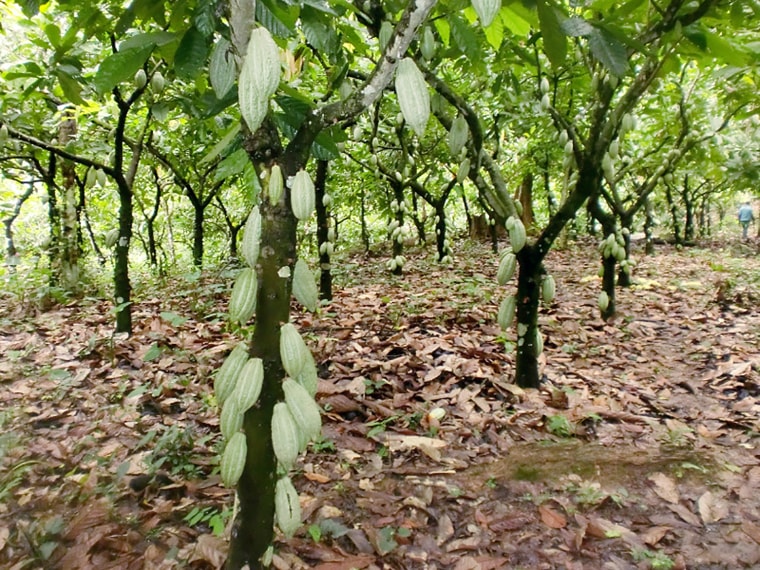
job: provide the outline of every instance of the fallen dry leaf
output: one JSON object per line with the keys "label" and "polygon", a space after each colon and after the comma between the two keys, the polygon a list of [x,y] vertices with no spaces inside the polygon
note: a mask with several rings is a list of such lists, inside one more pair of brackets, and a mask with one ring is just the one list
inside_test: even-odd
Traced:
{"label": "fallen dry leaf", "polygon": [[560,529],[567,526],[567,520],[565,516],[557,511],[546,505],[540,505],[538,509],[542,522],[547,526],[554,529]]}

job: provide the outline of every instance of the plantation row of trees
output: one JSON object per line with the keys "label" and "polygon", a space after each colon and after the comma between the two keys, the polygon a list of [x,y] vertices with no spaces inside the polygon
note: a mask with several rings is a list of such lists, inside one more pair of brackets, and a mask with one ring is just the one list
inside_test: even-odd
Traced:
{"label": "plantation row of trees", "polygon": [[[510,233],[517,264],[515,380],[520,386],[537,387],[541,338],[537,320],[547,254],[579,219],[592,220],[601,227],[604,297],[601,312],[606,318],[615,312],[615,284],[630,279],[630,234],[644,230],[651,239],[658,218],[678,240],[687,241],[708,230],[709,213],[728,209],[758,183],[758,45],[755,39],[760,3],[716,0],[625,1],[366,0],[360,1],[199,0],[45,3],[29,0],[0,3],[4,40],[0,106],[0,178],[7,243],[7,271],[36,248],[44,248],[52,284],[74,292],[81,290],[88,261],[112,265],[117,332],[132,331],[130,268],[143,261],[158,272],[237,254],[238,237],[254,203],[259,205],[262,223],[254,332],[249,353],[264,362],[265,378],[260,403],[245,414],[245,434],[258,459],[248,462],[240,483],[240,505],[228,562],[229,568],[256,567],[272,541],[273,495],[277,469],[269,432],[273,407],[282,397],[283,368],[278,348],[280,326],[289,320],[292,281],[281,276],[300,256],[318,252],[323,296],[330,296],[330,267],[335,246],[388,241],[388,270],[402,275],[405,249],[412,240],[425,242],[443,264],[456,254],[452,224],[486,219],[495,239],[500,228],[519,220],[529,235],[524,246]],[[255,131],[241,118],[238,75],[252,29],[265,28],[278,44],[280,80]],[[315,181],[317,216],[300,227],[290,208],[289,187],[282,201],[261,199],[276,165],[287,181],[305,168]],[[415,118],[399,102],[396,69],[400,60],[412,61],[425,83],[415,94]],[[46,231],[17,251],[15,233],[21,218],[47,224]],[[44,203],[44,217],[30,215]]]}

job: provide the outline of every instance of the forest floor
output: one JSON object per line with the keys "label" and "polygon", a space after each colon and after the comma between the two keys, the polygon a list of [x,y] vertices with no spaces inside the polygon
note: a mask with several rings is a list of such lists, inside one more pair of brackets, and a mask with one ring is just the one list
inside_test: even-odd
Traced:
{"label": "forest floor", "polygon": [[[511,383],[513,334],[503,335],[493,321],[499,301],[511,289],[494,284],[498,257],[477,243],[459,250],[452,268],[441,268],[412,253],[403,279],[386,274],[382,257],[353,257],[336,269],[336,299],[316,315],[293,314],[320,364],[319,402],[325,410],[323,436],[302,458],[293,479],[300,494],[305,524],[293,539],[276,541],[275,569],[423,569],[760,569],[760,260],[757,249],[735,242],[678,250],[660,245],[655,256],[636,255],[635,287],[618,291],[618,315],[607,323],[599,319],[596,303],[599,287],[595,246],[591,242],[551,253],[546,266],[557,280],[557,300],[539,316],[545,340],[541,390],[522,390]],[[226,553],[225,527],[234,499],[215,473],[219,452],[218,419],[212,395],[212,373],[238,339],[223,321],[229,278],[218,275],[173,280],[149,295],[140,292],[134,310],[134,336],[114,340],[109,302],[90,298],[39,312],[33,303],[4,296],[0,306],[0,568],[117,569],[218,568]],[[446,415],[437,422],[428,412],[440,406]]]}

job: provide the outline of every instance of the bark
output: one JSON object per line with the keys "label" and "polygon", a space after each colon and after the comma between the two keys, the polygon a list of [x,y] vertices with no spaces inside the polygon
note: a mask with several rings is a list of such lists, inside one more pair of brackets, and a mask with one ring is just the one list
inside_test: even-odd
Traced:
{"label": "bark", "polygon": [[34,192],[34,185],[30,181],[24,193],[17,199],[12,212],[9,216],[3,219],[3,223],[5,227],[6,249],[6,262],[10,272],[15,272],[16,258],[18,253],[15,244],[13,230],[13,224],[20,214],[23,204],[31,197]]}
{"label": "bark", "polygon": [[677,206],[673,198],[673,193],[669,184],[665,184],[666,194],[666,198],[671,216],[671,219],[675,244],[682,246],[683,242],[681,235],[681,229]]}
{"label": "bark", "polygon": [[271,419],[274,405],[283,399],[282,380],[285,376],[280,359],[279,346],[280,326],[289,321],[291,280],[281,278],[278,274],[281,267],[293,267],[296,255],[296,221],[291,212],[289,204],[272,206],[266,200],[260,204],[262,215],[262,241],[258,266],[259,284],[255,329],[251,344],[250,354],[263,360],[265,373],[263,389],[258,403],[245,414],[244,425],[248,447],[246,466],[237,487],[240,509],[233,525],[226,569],[237,570],[249,565],[252,570],[264,568],[260,560],[273,541],[274,501],[274,490],[276,482],[276,463],[271,440]]}
{"label": "bark", "polygon": [[[404,203],[403,183],[391,178],[390,183],[393,193],[394,198],[399,205],[399,207],[394,214],[394,218],[398,224],[398,228],[402,228],[404,225],[404,213],[400,206],[400,205]],[[404,248],[403,239],[397,239],[391,235],[390,238],[392,242],[392,254],[393,258],[402,255]],[[404,268],[398,265],[391,271],[395,275],[402,275]],[[401,236],[400,232],[397,236]]]}
{"label": "bark", "polygon": [[517,385],[523,388],[538,388],[540,383],[536,337],[540,332],[538,328],[538,314],[543,257],[538,249],[534,246],[526,245],[517,255],[519,266],[516,310],[517,332],[517,348],[515,364],[515,378]]}
{"label": "bark", "polygon": [[[615,313],[616,308],[615,297],[616,271],[617,259],[612,255],[604,256],[603,253],[601,262],[603,270],[602,283],[602,289],[607,295],[609,300],[608,305],[605,310],[600,310],[602,319],[606,320],[612,317]],[[615,235],[617,229],[615,216],[606,212],[602,209],[597,195],[589,199],[589,212],[601,223],[603,230],[602,239],[607,239],[607,236]]]}
{"label": "bark", "polygon": [[[61,173],[62,177],[61,192],[62,202],[61,213],[60,250],[60,285],[70,292],[75,293],[79,290],[79,222],[77,214],[78,209],[77,204],[78,190],[74,163],[65,159],[61,164]],[[77,126],[76,121],[70,117],[63,120],[59,127],[58,140],[60,146],[64,147],[76,136]]]}
{"label": "bark", "polygon": [[654,210],[652,200],[648,198],[646,201],[644,230],[645,236],[645,251],[646,255],[654,255],[655,252],[654,247]]}
{"label": "bark", "polygon": [[331,261],[330,256],[328,251],[322,251],[322,244],[328,243],[328,236],[330,221],[328,212],[328,208],[324,205],[324,197],[326,193],[326,185],[328,170],[328,161],[322,160],[317,162],[317,169],[315,179],[316,207],[317,221],[317,241],[319,248],[320,280],[319,284],[320,298],[324,300],[332,300],[332,282]]}
{"label": "bark", "polygon": [[521,184],[516,193],[515,200],[519,202],[522,208],[521,219],[526,229],[530,231],[530,230],[535,223],[534,211],[532,206],[533,176],[531,173],[526,173],[523,177]]}

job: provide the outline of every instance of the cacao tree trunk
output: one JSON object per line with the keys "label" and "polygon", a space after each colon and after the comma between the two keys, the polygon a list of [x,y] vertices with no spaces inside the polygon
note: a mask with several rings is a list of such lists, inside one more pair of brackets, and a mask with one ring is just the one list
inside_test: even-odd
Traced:
{"label": "cacao tree trunk", "polygon": [[5,227],[6,249],[6,263],[10,272],[15,272],[15,268],[17,264],[17,251],[14,240],[13,225],[15,221],[19,216],[24,203],[31,197],[34,192],[35,188],[33,183],[29,182],[25,191],[16,201],[14,205],[13,210],[9,216],[3,219],[3,223]]}
{"label": "cacao tree trunk", "polygon": [[445,200],[435,204],[435,209],[436,217],[435,222],[436,244],[438,257],[438,261],[441,262],[449,253],[446,244],[447,227],[446,223]]}
{"label": "cacao tree trunk", "polygon": [[[609,300],[608,305],[605,309],[600,309],[601,316],[605,321],[615,314],[615,298],[616,270],[617,260],[612,254],[605,257],[603,253],[601,261],[603,270],[602,283],[602,289],[607,295]],[[603,232],[602,239],[606,239],[609,235],[615,235],[617,230],[615,216],[602,210],[599,200],[598,195],[594,195],[589,200],[588,208],[593,217],[601,223]]]}
{"label": "cacao tree trunk", "polygon": [[677,206],[674,200],[671,188],[668,184],[665,184],[666,194],[666,198],[671,216],[671,220],[673,231],[674,241],[676,245],[682,245],[683,241],[681,237],[681,230]]}
{"label": "cacao tree trunk", "polygon": [[116,332],[131,334],[132,330],[131,291],[131,285],[129,275],[129,254],[133,222],[133,198],[131,188],[128,182],[121,172],[117,171],[114,179],[117,185],[119,200],[119,236],[114,247],[114,300],[116,307]]}
{"label": "cacao tree trunk", "polygon": [[[625,257],[626,260],[630,260],[631,240],[631,231],[633,220],[627,216],[622,216],[621,220],[622,236],[624,241]],[[618,274],[617,280],[620,287],[629,287],[632,285],[631,272],[630,266],[626,267],[620,266]]]}
{"label": "cacao tree trunk", "polygon": [[[399,205],[399,207],[395,213],[394,216],[399,228],[402,228],[404,224],[404,213],[400,205],[404,203],[403,183],[402,183],[394,179],[390,183],[393,192],[394,198]],[[403,254],[404,247],[403,243],[403,239],[398,239],[403,235],[399,233],[397,238],[395,238],[391,235],[390,237],[392,241],[392,254],[394,258]],[[397,276],[403,274],[403,268],[397,264],[392,273]]]}
{"label": "cacao tree trunk", "polygon": [[516,295],[517,347],[515,363],[515,380],[518,386],[525,388],[538,388],[540,383],[536,334],[540,334],[538,327],[538,313],[540,297],[542,268],[542,255],[535,247],[526,245],[517,255],[519,266],[517,291]]}
{"label": "cacao tree trunk", "polygon": [[[60,285],[69,292],[76,293],[79,289],[79,222],[77,214],[78,210],[77,198],[79,193],[76,181],[75,163],[64,159],[61,164],[62,183],[61,188],[62,205],[61,214],[60,249],[59,248],[61,274]],[[59,128],[59,146],[64,147],[76,136],[77,128],[76,120],[67,117],[62,122]]]}
{"label": "cacao tree trunk", "polygon": [[201,268],[203,264],[204,244],[204,209],[201,202],[193,202],[194,210],[193,237],[193,244],[192,251],[193,265],[197,268]]}
{"label": "cacao tree trunk", "polygon": [[645,222],[644,226],[645,240],[645,255],[654,255],[655,251],[654,246],[654,207],[651,198],[647,198],[645,206]]}
{"label": "cacao tree trunk", "polygon": [[366,216],[366,194],[363,188],[360,191],[360,216],[361,238],[365,254],[368,254],[370,250],[370,242],[369,233]]}
{"label": "cacao tree trunk", "polygon": [[327,244],[330,221],[327,208],[324,203],[324,197],[326,193],[326,183],[328,171],[328,161],[324,160],[317,161],[317,168],[315,178],[315,185],[317,225],[317,241],[319,249],[320,279],[319,291],[321,300],[332,300],[332,284],[331,261],[329,251],[323,251],[322,244]]}

